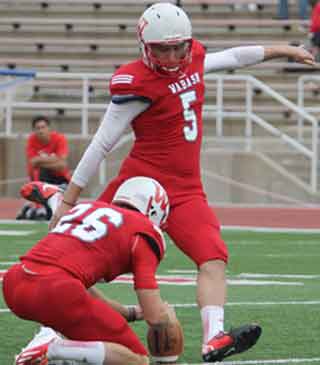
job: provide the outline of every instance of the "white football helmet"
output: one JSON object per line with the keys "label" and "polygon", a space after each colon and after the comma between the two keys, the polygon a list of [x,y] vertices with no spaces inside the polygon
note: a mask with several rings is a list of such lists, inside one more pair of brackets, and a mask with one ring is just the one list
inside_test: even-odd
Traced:
{"label": "white football helmet", "polygon": [[126,204],[135,208],[149,218],[156,226],[161,227],[166,221],[169,211],[169,200],[165,189],[155,180],[151,178],[139,176],[140,177],[134,177],[127,180],[119,187],[115,194],[112,202]]}
{"label": "white football helmet", "polygon": [[[156,3],[145,10],[139,20],[137,29],[139,44],[141,49],[143,61],[147,66],[156,71],[159,70],[170,76],[174,76],[183,71],[191,61],[192,29],[191,23],[186,13],[180,8],[170,3]],[[152,52],[151,45],[173,45],[183,43],[181,42],[186,42],[186,49],[185,56],[175,63],[159,61]]]}

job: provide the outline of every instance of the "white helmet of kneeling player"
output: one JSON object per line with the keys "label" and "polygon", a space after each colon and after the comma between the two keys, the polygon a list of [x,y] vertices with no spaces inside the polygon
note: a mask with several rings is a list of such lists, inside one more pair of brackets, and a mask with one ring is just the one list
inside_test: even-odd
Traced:
{"label": "white helmet of kneeling player", "polygon": [[113,199],[113,203],[128,205],[136,209],[149,218],[155,225],[159,227],[163,226],[167,219],[169,212],[169,201],[168,196],[165,190],[161,185],[161,184],[154,179],[147,177],[140,176],[131,178],[122,183],[116,192]]}
{"label": "white helmet of kneeling player", "polygon": [[[184,71],[184,70],[191,61],[192,31],[191,23],[186,13],[180,8],[170,3],[158,3],[147,8],[140,18],[138,23],[137,32],[143,60],[146,65],[154,70],[169,76],[175,76]],[[164,59],[159,59],[152,50],[152,45],[169,46],[175,46],[180,47],[179,53],[182,58],[174,59],[170,58]]]}

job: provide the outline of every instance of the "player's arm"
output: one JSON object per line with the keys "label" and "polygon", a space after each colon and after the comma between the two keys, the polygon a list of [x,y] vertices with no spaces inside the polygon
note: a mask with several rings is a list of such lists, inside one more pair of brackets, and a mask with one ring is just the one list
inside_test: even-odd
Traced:
{"label": "player's arm", "polygon": [[235,47],[220,52],[210,53],[206,54],[204,62],[204,69],[205,73],[213,71],[228,69],[235,69],[252,65],[275,58],[286,57],[292,57],[295,61],[308,64],[314,64],[314,59],[311,53],[301,47],[285,46],[272,46],[268,47],[258,46],[248,46],[246,47]]}
{"label": "player's arm", "polygon": [[285,46],[276,46],[264,47],[264,60],[268,60],[281,57],[288,57],[293,59],[294,61],[311,65],[315,65],[315,60],[313,55],[303,47],[291,46],[287,45]]}
{"label": "player's arm", "polygon": [[91,293],[90,294],[96,298],[98,298],[106,303],[119,313],[129,322],[130,322],[143,319],[142,309],[138,306],[125,306],[115,300],[108,298],[99,290],[95,287],[92,287],[87,290]]}
{"label": "player's arm", "polygon": [[46,168],[54,170],[60,170],[66,167],[67,163],[67,157],[65,156],[58,156],[55,154],[51,154],[53,155],[43,155],[37,156],[31,159],[31,163],[33,167],[39,167]]}
{"label": "player's arm", "polygon": [[176,320],[174,308],[167,303],[162,300],[158,289],[137,289],[136,292],[142,311],[144,319],[147,321],[150,326],[165,326],[170,322]]}
{"label": "player's arm", "polygon": [[87,184],[90,179],[96,172],[99,166],[108,153],[119,140],[125,129],[129,126],[133,119],[147,108],[149,104],[140,100],[126,101],[128,102],[120,103],[111,102],[108,107],[105,113],[102,121],[96,133],[81,159],[76,168],[66,190],[62,201],[50,222],[49,229],[53,228],[63,214],[75,204],[83,189]]}
{"label": "player's arm", "polygon": [[149,325],[154,326],[165,325],[176,318],[174,309],[162,300],[155,275],[159,263],[158,258],[145,238],[137,234],[135,241],[133,254],[133,265],[134,283],[137,296],[140,306],[142,310],[144,319],[148,322]]}

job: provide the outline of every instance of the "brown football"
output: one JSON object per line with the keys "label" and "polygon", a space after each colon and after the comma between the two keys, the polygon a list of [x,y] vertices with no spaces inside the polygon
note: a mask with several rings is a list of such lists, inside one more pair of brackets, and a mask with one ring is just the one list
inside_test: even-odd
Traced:
{"label": "brown football", "polygon": [[175,322],[171,322],[165,327],[149,327],[147,334],[147,340],[149,351],[152,356],[153,360],[160,363],[170,363],[175,362],[182,353],[184,348],[184,338],[182,326],[178,320],[173,321]]}

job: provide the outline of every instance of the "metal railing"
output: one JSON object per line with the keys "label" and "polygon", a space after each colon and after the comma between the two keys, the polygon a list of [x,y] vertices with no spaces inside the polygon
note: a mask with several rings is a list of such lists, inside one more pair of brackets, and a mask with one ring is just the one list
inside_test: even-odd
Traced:
{"label": "metal railing", "polygon": [[[241,117],[245,118],[245,133],[244,133],[246,149],[249,153],[252,149],[253,127],[254,123],[258,125],[273,136],[278,138],[297,152],[306,157],[311,161],[309,181],[306,185],[302,180],[285,169],[275,162],[268,161],[274,168],[293,181],[312,193],[316,193],[318,189],[318,173],[317,169],[318,163],[318,124],[317,119],[306,111],[302,105],[296,105],[264,83],[251,76],[243,75],[208,75],[205,80],[217,80],[217,86],[216,106],[211,108],[212,112],[216,115],[216,128],[217,136],[223,136],[223,120],[227,117]],[[311,147],[307,147],[300,138],[295,139],[274,126],[269,122],[253,112],[253,96],[256,89],[260,90],[285,107],[290,111],[297,114],[298,118],[297,129],[302,128],[301,120],[312,125],[311,140]],[[224,89],[224,82],[229,80],[238,81],[242,81],[246,83],[245,112],[230,112],[224,111],[223,103]]]}
{"label": "metal railing", "polygon": [[[318,124],[316,118],[304,110],[303,105],[303,95],[299,101],[298,105],[293,103],[262,82],[251,76],[241,75],[211,75],[204,77],[208,81],[216,81],[216,105],[211,106],[206,105],[204,109],[204,113],[208,113],[216,118],[216,137],[224,137],[224,119],[231,117],[239,117],[245,120],[244,138],[247,152],[252,152],[253,126],[258,125],[274,137],[289,146],[296,152],[306,157],[310,162],[310,175],[307,183],[278,164],[269,160],[264,156],[266,161],[275,169],[309,192],[316,193],[318,181],[317,171],[318,157]],[[89,99],[89,83],[93,80],[109,80],[112,74],[76,73],[57,73],[39,72],[34,76],[38,79],[76,79],[81,81],[81,102],[77,103],[59,102],[37,102],[21,101],[15,100],[15,89],[19,85],[2,90],[7,94],[0,104],[5,113],[5,130],[4,135],[9,136],[13,136],[12,121],[13,109],[38,109],[61,108],[81,111],[81,137],[89,137],[89,111],[96,110],[103,111],[106,107],[106,103],[92,103]],[[297,140],[283,132],[279,129],[253,111],[254,93],[256,89],[260,90],[298,116],[298,130],[303,127],[303,123],[308,123],[312,125],[311,147],[305,145],[300,137],[301,133],[300,130]],[[239,81],[245,83],[245,108],[244,112],[234,112],[226,111],[224,107],[224,81]],[[303,82],[305,79],[299,79],[299,88]],[[33,81],[27,80],[26,83]]]}
{"label": "metal railing", "polygon": [[[311,114],[314,113],[319,113],[320,111],[320,106],[309,106],[305,105],[305,101],[306,83],[310,82],[317,82],[319,85],[319,91],[320,89],[320,76],[312,75],[304,75],[299,77],[297,87],[298,87],[297,94],[297,103],[300,108]],[[303,116],[299,116],[298,123],[298,138],[302,141],[304,137],[303,131],[304,129],[305,121]]]}

